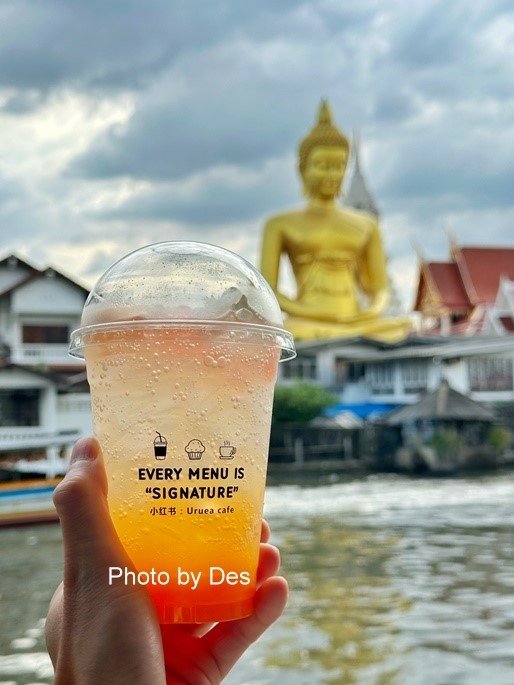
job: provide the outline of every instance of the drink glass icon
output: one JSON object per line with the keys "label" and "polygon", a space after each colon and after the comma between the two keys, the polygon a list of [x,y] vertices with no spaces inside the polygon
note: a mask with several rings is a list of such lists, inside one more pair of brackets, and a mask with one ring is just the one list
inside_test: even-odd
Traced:
{"label": "drink glass icon", "polygon": [[[122,258],[102,275],[85,303],[80,328],[72,333],[70,353],[85,359],[92,400],[94,431],[101,446],[109,482],[108,503],[114,526],[137,571],[158,570],[169,573],[170,583],[147,587],[161,623],[215,622],[240,618],[253,612],[274,388],[279,360],[295,357],[293,338],[284,328],[278,301],[261,274],[242,258],[222,248],[193,242],[168,242],[145,247]],[[219,459],[233,459],[237,448],[219,443],[219,435],[227,435],[239,430],[237,449],[247,458],[238,480],[215,480]],[[166,456],[165,435],[173,435],[174,450],[167,457],[168,469],[163,469],[163,480],[156,483],[159,500],[150,499],[137,473]],[[178,567],[202,573],[196,589],[178,584]],[[157,504],[175,508],[174,515],[152,516],[151,509]],[[148,451],[148,436],[155,425],[161,429],[154,441],[154,458]],[[227,582],[228,574],[235,572],[250,583]],[[216,512],[208,518],[201,512],[208,508]],[[213,567],[218,569],[214,578],[209,574]]]}
{"label": "drink glass icon", "polygon": [[167,448],[167,439],[161,435],[157,430],[157,436],[154,440],[154,453],[155,459],[159,460],[163,460],[166,458]]}

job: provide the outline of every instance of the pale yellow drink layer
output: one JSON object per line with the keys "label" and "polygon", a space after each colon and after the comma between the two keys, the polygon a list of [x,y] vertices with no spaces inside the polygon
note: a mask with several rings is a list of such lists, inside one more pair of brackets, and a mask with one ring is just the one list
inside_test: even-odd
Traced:
{"label": "pale yellow drink layer", "polygon": [[[94,429],[103,451],[108,477],[110,511],[119,536],[137,570],[168,572],[172,581],[168,587],[149,588],[158,609],[166,607],[165,614],[177,607],[234,604],[247,601],[254,593],[268,449],[272,401],[279,350],[262,342],[258,335],[242,340],[238,334],[231,338],[213,331],[148,328],[91,334],[86,343],[86,358],[92,397]],[[202,573],[196,589],[176,584],[178,569]],[[250,584],[221,582],[222,571],[212,571],[212,567],[239,574],[247,572],[251,578]]]}

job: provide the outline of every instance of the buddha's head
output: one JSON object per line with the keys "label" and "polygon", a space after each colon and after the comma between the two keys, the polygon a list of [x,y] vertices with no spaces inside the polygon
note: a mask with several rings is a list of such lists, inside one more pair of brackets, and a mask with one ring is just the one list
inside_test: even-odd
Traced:
{"label": "buddha's head", "polygon": [[303,183],[305,195],[310,198],[333,199],[340,191],[346,168],[349,154],[349,144],[347,138],[333,123],[327,100],[322,100],[320,105],[317,124],[303,140],[299,148],[299,170]]}

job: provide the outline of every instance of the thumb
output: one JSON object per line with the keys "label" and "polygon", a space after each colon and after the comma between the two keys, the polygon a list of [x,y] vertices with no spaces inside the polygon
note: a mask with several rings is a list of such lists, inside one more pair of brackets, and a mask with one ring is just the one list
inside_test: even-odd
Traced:
{"label": "thumb", "polygon": [[108,566],[132,566],[117,536],[109,514],[107,502],[107,481],[98,443],[95,439],[87,438],[79,441],[74,447],[69,467],[65,477],[54,491],[54,503],[61,522],[64,548],[64,584],[73,584],[87,577],[91,578],[92,572],[95,576],[107,574]]}

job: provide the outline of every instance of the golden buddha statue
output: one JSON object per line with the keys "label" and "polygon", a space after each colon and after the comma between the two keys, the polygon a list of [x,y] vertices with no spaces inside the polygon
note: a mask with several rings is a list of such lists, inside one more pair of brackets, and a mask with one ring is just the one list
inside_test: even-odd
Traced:
{"label": "golden buddha statue", "polygon": [[[322,100],[317,124],[301,143],[299,150],[299,170],[308,202],[305,207],[272,217],[265,225],[261,256],[261,271],[277,295],[281,308],[287,315],[285,326],[299,340],[355,336],[363,336],[386,341],[396,341],[405,337],[413,325],[408,318],[388,318],[383,315],[390,300],[385,258],[377,219],[369,213],[341,207],[335,201],[339,195],[349,156],[349,143],[341,131],[333,125],[328,103]],[[289,258],[297,287],[296,299],[290,298],[278,291],[280,263],[283,254]]]}

